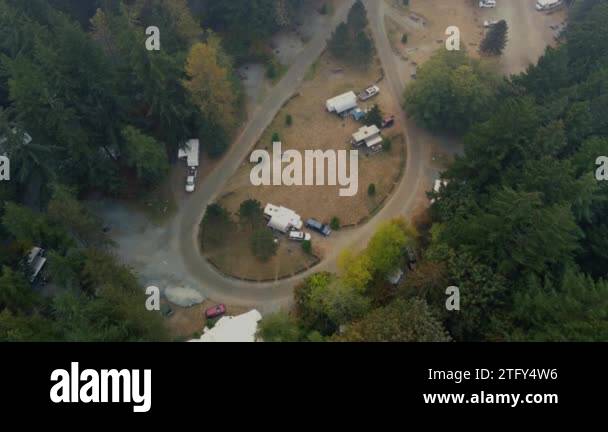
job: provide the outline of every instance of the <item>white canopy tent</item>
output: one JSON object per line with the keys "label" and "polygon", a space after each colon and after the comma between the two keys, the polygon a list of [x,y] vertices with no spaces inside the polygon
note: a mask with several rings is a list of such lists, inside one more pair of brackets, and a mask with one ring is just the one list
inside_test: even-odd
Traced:
{"label": "white canopy tent", "polygon": [[254,309],[246,313],[235,317],[227,316],[222,317],[211,329],[205,327],[204,332],[200,339],[193,339],[188,342],[255,342],[258,323],[262,318],[261,314]]}

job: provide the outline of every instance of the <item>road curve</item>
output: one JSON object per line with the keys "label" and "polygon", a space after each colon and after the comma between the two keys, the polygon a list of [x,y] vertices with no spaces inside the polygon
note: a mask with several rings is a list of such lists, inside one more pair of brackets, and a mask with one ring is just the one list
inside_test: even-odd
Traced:
{"label": "road curve", "polygon": [[[184,205],[175,221],[179,244],[178,249],[187,269],[200,285],[200,290],[207,296],[215,300],[237,305],[255,306],[264,311],[273,310],[290,302],[295,285],[314,272],[326,270],[335,271],[338,254],[346,248],[359,249],[365,246],[381,222],[397,216],[406,214],[413,209],[415,198],[420,187],[428,187],[431,179],[424,179],[424,170],[429,157],[429,149],[424,147],[419,139],[422,132],[409,121],[402,110],[397,114],[402,117],[407,130],[406,138],[408,157],[404,176],[392,195],[380,212],[369,222],[362,227],[337,233],[332,237],[333,249],[318,266],[293,278],[269,283],[255,283],[242,281],[222,275],[202,256],[198,242],[198,226],[207,205],[215,200],[231,175],[235,172],[284,104],[298,88],[309,68],[321,54],[334,28],[345,19],[354,0],[347,0],[336,11],[329,26],[309,43],[285,76],[271,91],[264,102],[256,110],[226,156],[207,177],[196,192]],[[401,82],[384,26],[383,1],[365,0],[368,11],[372,32],[385,73],[389,88],[398,98],[403,92],[405,85]]]}

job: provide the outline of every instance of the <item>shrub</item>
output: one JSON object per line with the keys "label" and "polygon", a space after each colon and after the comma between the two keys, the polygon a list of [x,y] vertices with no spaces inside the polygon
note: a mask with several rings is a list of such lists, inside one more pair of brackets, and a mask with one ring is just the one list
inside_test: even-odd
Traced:
{"label": "shrub", "polygon": [[335,217],[334,216],[331,220],[330,225],[331,229],[334,230],[339,230],[341,226],[341,224],[339,218]]}
{"label": "shrub", "polygon": [[288,114],[286,117],[286,124],[288,127],[292,126],[293,122],[293,118],[292,115]]}
{"label": "shrub", "polygon": [[368,186],[368,196],[373,197],[371,196],[375,196],[376,192],[376,187],[373,183]]}

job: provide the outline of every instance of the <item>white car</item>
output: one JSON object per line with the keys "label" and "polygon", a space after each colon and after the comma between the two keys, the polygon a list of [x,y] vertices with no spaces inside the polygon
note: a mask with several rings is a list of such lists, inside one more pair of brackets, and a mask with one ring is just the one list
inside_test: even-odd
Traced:
{"label": "white car", "polygon": [[494,0],[481,0],[479,3],[479,7],[482,8],[495,8],[496,6],[496,1]]}
{"label": "white car", "polygon": [[300,231],[291,231],[289,234],[289,240],[296,241],[310,241],[311,239],[311,234]]}
{"label": "white car", "polygon": [[191,176],[193,175],[187,177],[186,184],[185,188],[186,192],[191,193],[195,191],[195,176]]}

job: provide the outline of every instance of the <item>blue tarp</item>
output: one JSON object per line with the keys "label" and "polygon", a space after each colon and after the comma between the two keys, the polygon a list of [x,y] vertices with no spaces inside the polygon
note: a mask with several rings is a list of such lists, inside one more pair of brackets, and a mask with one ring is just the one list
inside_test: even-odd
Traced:
{"label": "blue tarp", "polygon": [[365,116],[365,112],[358,108],[351,112],[352,117],[357,121],[358,121],[364,118]]}

